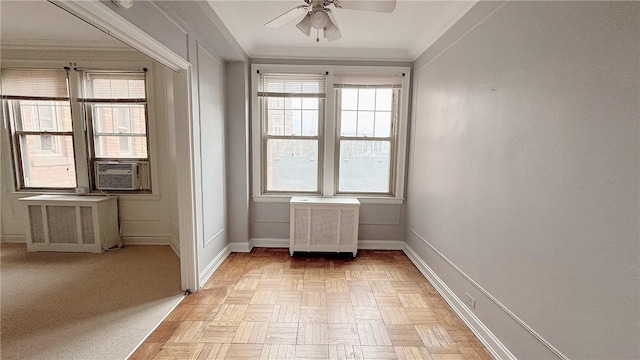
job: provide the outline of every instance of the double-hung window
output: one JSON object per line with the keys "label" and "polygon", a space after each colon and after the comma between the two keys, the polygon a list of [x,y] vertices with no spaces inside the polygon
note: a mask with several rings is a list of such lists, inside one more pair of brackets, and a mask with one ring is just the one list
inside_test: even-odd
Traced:
{"label": "double-hung window", "polygon": [[337,144],[337,186],[336,193],[386,194],[390,195],[394,193],[395,157],[397,149],[396,133],[398,114],[398,101],[402,84],[400,77],[360,76],[336,76],[334,86],[336,90]]}
{"label": "double-hung window", "polygon": [[17,187],[27,189],[58,189],[75,188],[77,183],[74,150],[73,126],[68,77],[68,72],[63,69],[2,69],[2,93],[4,118],[10,120],[9,124],[14,161]]}
{"label": "double-hung window", "polygon": [[82,85],[83,95],[81,100],[90,123],[92,142],[92,158],[99,160],[116,160],[127,159],[148,160],[147,125],[147,101],[145,81],[145,72],[83,71],[82,76]]}
{"label": "double-hung window", "polygon": [[253,98],[252,127],[253,194],[255,201],[286,201],[287,196],[301,194],[328,196],[355,196],[373,201],[402,201],[407,124],[409,69],[396,67],[306,66],[267,65],[253,64]]}
{"label": "double-hung window", "polygon": [[324,75],[301,75],[263,74],[260,78],[258,94],[261,123],[262,175],[261,183],[265,193],[295,193],[299,192],[320,193],[320,178],[322,174],[322,123],[326,91]]}

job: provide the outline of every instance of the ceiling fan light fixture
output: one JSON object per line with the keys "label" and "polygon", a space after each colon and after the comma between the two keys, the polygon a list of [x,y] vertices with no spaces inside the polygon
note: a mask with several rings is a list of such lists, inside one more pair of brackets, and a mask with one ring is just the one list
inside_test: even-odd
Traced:
{"label": "ceiling fan light fixture", "polygon": [[326,38],[330,36],[340,29],[331,21],[329,21],[324,28],[323,33],[324,38]]}
{"label": "ceiling fan light fixture", "polygon": [[296,26],[299,30],[305,34],[305,35],[310,36],[310,32],[312,27],[311,18],[310,14],[307,14]]}
{"label": "ceiling fan light fixture", "polygon": [[322,29],[326,26],[329,21],[328,15],[322,10],[315,10],[310,16],[311,24],[314,28],[318,29]]}

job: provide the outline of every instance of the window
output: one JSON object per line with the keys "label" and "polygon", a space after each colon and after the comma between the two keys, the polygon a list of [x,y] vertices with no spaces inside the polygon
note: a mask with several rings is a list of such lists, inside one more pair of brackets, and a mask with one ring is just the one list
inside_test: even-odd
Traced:
{"label": "window", "polygon": [[148,160],[147,127],[147,107],[145,77],[145,73],[91,71],[84,71],[83,76],[83,96],[82,101],[89,119],[93,143],[92,150],[92,158],[98,160],[120,160],[125,159]]}
{"label": "window", "polygon": [[[147,88],[146,70],[134,71],[66,69],[20,69],[2,68],[2,94],[4,118],[9,120],[5,126],[9,131],[11,140],[16,189],[21,190],[37,189],[70,190],[79,186],[99,190],[95,172],[97,161],[124,163],[112,165],[110,170],[120,165],[136,170],[134,175],[137,186],[122,187],[122,190],[145,191],[151,190],[150,185]],[[113,170],[111,178],[115,178],[117,171]]]}
{"label": "window", "polygon": [[253,110],[253,180],[254,198],[258,201],[299,194],[330,196],[356,196],[361,198],[391,199],[397,201],[402,200],[408,102],[408,68],[364,67],[332,67],[265,65],[253,64]]}
{"label": "window", "polygon": [[9,125],[10,129],[16,177],[16,182],[19,188],[50,188],[54,189],[75,188],[77,184],[73,142],[73,126],[67,70],[2,69],[2,93],[4,111],[10,121]]}
{"label": "window", "polygon": [[311,75],[288,75],[270,74],[261,77],[258,93],[262,118],[262,160],[264,177],[263,184],[266,193],[289,192],[300,192],[319,193],[319,182],[321,155],[321,123],[325,94],[325,82],[323,76]]}
{"label": "window", "polygon": [[353,76],[336,77],[337,111],[338,133],[337,145],[339,157],[336,165],[338,176],[336,193],[354,193],[393,194],[394,176],[394,162],[396,149],[395,130],[397,126],[398,105],[397,101],[401,94],[401,78],[395,77]]}

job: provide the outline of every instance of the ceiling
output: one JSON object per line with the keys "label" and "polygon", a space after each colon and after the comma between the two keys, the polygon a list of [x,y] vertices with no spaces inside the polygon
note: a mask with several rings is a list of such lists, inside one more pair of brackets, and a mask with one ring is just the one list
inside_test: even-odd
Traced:
{"label": "ceiling", "polygon": [[[209,4],[237,42],[251,58],[329,59],[334,60],[406,61],[413,61],[469,10],[477,1],[397,0],[396,9],[391,13],[383,13],[342,9],[334,9],[335,18],[343,37],[333,43],[322,39],[317,43],[314,36],[308,37],[297,29],[295,20],[279,28],[265,28],[264,24],[292,8],[304,4],[303,0],[207,0]],[[31,47],[56,45],[74,47],[126,47],[118,41],[44,0],[30,1],[16,1],[0,0],[0,34],[2,38],[2,46],[22,46]]]}
{"label": "ceiling", "polygon": [[54,5],[46,1],[41,0],[35,1],[16,1],[0,0],[0,31],[2,46],[20,47],[59,46],[91,48],[101,47],[116,48],[125,48],[126,46],[117,40]]}
{"label": "ceiling", "polygon": [[210,5],[239,44],[251,58],[293,58],[316,59],[413,61],[469,10],[478,1],[440,1],[418,0],[397,0],[396,9],[391,13],[384,13],[339,9],[333,11],[342,35],[341,39],[330,43],[323,39],[316,43],[314,31],[309,38],[295,27],[299,20],[295,20],[279,28],[265,28],[264,24],[298,5],[304,5],[303,0],[207,0]]}

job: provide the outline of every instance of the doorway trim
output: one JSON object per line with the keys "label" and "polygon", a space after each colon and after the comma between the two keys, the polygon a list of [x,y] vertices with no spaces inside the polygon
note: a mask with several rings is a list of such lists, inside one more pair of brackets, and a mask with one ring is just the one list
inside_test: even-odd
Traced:
{"label": "doorway trim", "polygon": [[196,246],[197,226],[195,220],[196,209],[195,194],[194,159],[193,116],[191,108],[192,98],[191,90],[192,65],[166,46],[137,27],[104,4],[97,0],[48,0],[48,1],[111,36],[154,59],[176,72],[174,79],[174,89],[177,87],[184,91],[184,97],[174,99],[176,108],[181,110],[184,117],[174,123],[174,133],[176,148],[177,201],[179,217],[179,229],[181,286],[183,290],[196,291],[199,287]]}

